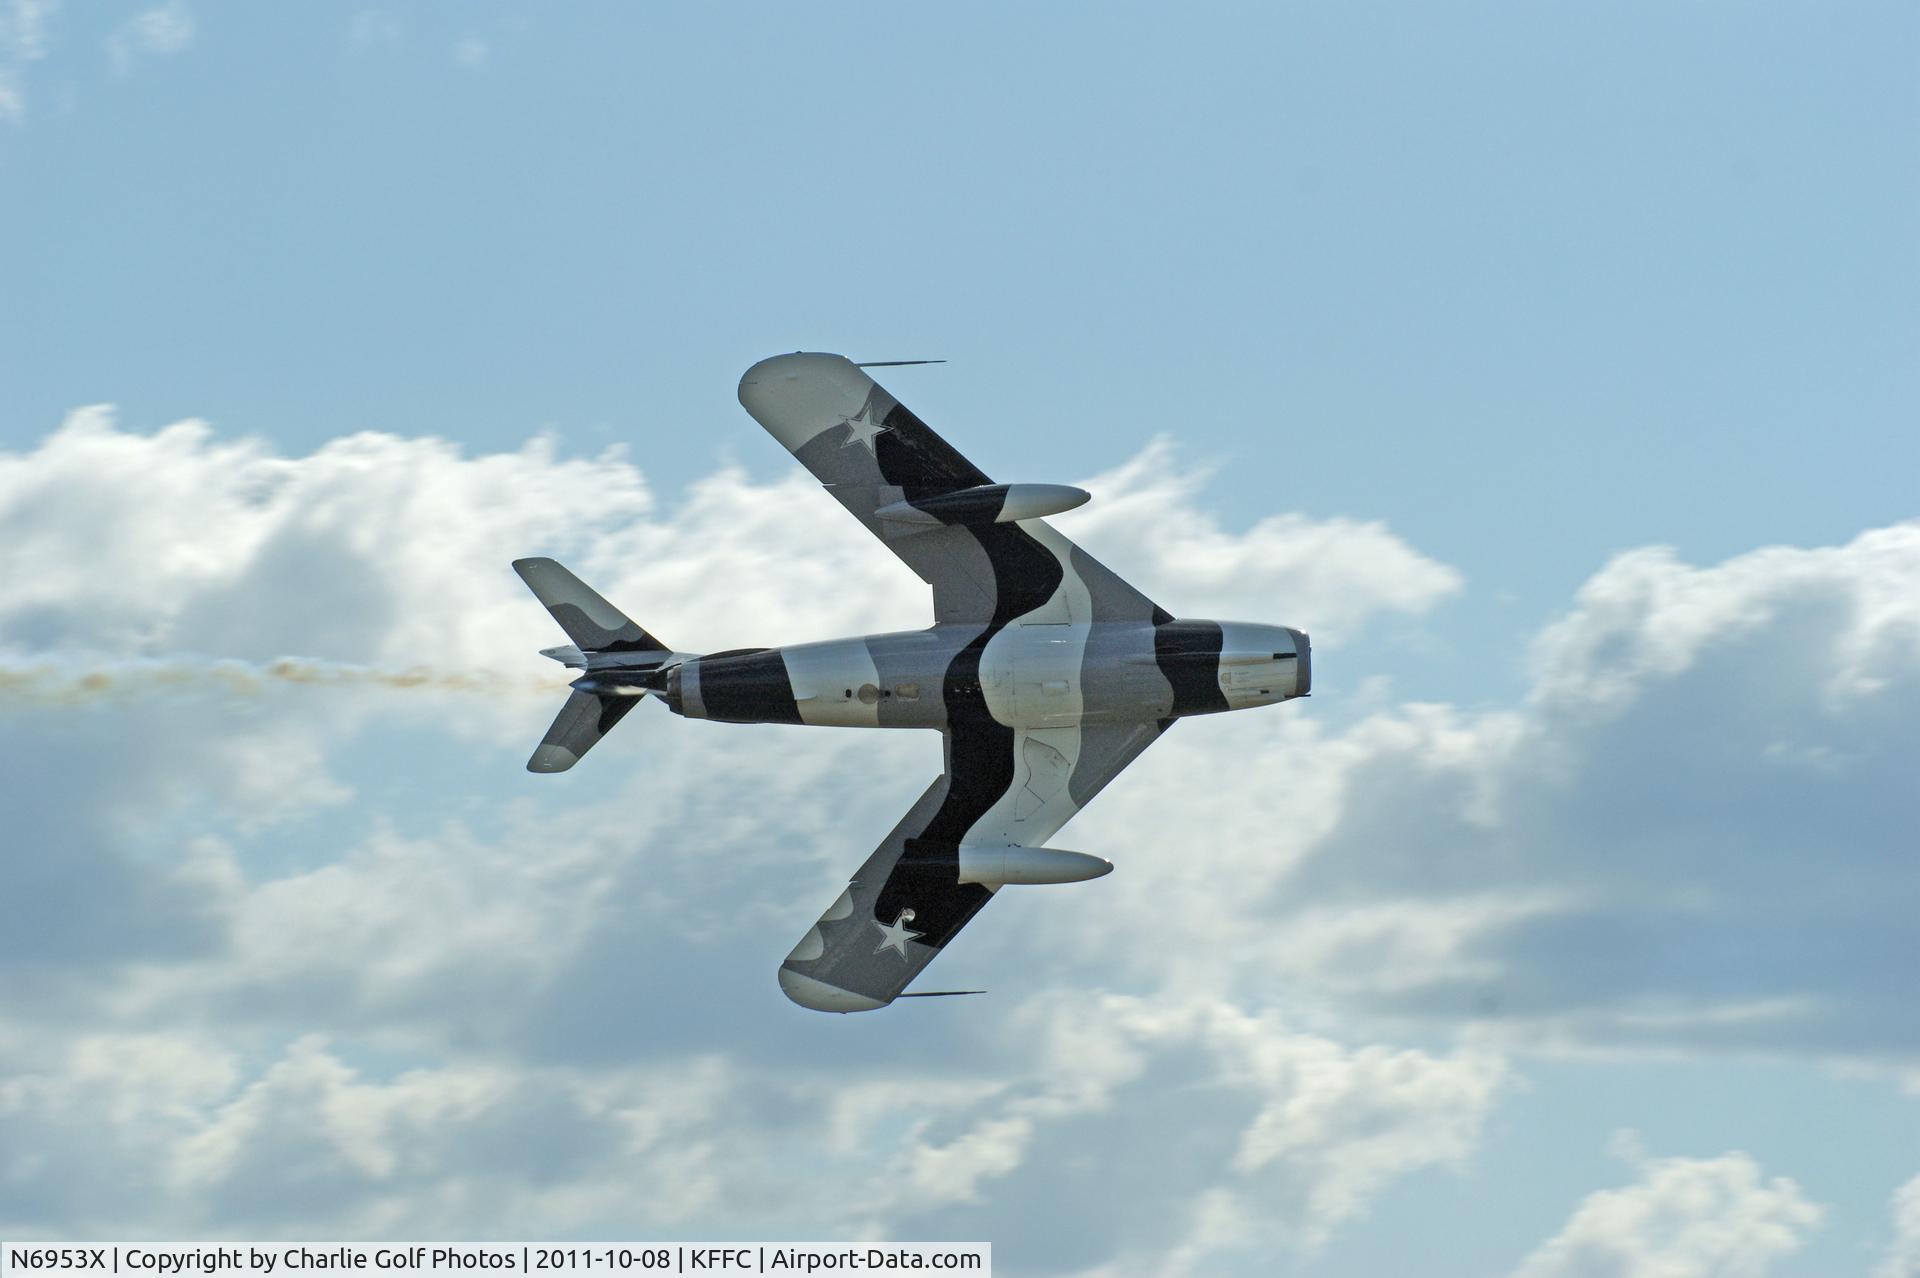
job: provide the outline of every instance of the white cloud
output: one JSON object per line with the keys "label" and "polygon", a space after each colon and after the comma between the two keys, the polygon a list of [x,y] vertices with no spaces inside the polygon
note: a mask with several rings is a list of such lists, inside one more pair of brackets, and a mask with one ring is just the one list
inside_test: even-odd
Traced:
{"label": "white cloud", "polygon": [[[1243,1248],[1309,1253],[1364,1210],[1388,1183],[1423,1167],[1456,1165],[1470,1152],[1506,1074],[1501,1060],[1476,1052],[1441,1055],[1375,1046],[1354,1048],[1292,1027],[1273,1011],[1256,1014],[1222,1000],[1165,994],[1145,999],[1071,988],[1028,998],[1005,1029],[1038,1049],[1019,1077],[958,1131],[937,1117],[917,1123],[895,1166],[901,1174],[874,1204],[877,1210],[976,1202],[996,1188],[1018,1198],[1038,1183],[1090,1212],[1160,1178],[1155,1156],[1184,1167],[1169,1200],[1182,1209],[1109,1224],[1123,1258],[1098,1263],[1090,1271],[1145,1273],[1152,1257],[1165,1273],[1210,1272],[1208,1258]],[[1059,1226],[1038,1211],[1026,1224],[1037,1233]]]}
{"label": "white cloud", "polygon": [[[1069,831],[1072,844],[1112,854],[1119,868],[1099,889],[1123,915],[1154,918],[1163,943],[1146,953],[1107,944],[1091,923],[1079,943],[1139,977],[1170,965],[1187,983],[1252,990],[1249,980],[1305,991],[1345,1015],[1371,1008],[1383,1028],[1468,1022],[1531,1044],[1597,1049],[1716,1047],[1910,1061],[1920,1049],[1920,1027],[1900,974],[1920,968],[1920,943],[1908,923],[1920,901],[1920,878],[1908,854],[1920,812],[1904,774],[1920,737],[1920,525],[1903,523],[1828,549],[1764,549],[1709,568],[1686,567],[1663,550],[1623,555],[1583,587],[1573,612],[1541,636],[1532,695],[1515,711],[1405,704],[1331,732],[1307,715],[1182,723]],[[1167,802],[1194,776],[1221,778],[1206,802]],[[1212,889],[1221,880],[1236,885],[1232,903]]]}
{"label": "white cloud", "polygon": [[58,12],[61,0],[7,0],[0,8],[0,122],[17,125],[24,119],[26,108],[26,78],[28,65],[45,58],[48,46],[47,32],[53,15]]}
{"label": "white cloud", "polygon": [[0,590],[0,630],[17,650],[130,656],[189,653],[257,659],[299,655],[404,667],[424,662],[464,669],[496,662],[514,650],[489,651],[499,638],[546,643],[550,628],[526,611],[506,562],[531,542],[586,537],[651,509],[639,475],[619,462],[559,462],[537,442],[521,453],[465,461],[445,442],[364,435],[345,438],[298,462],[275,457],[254,443],[219,441],[203,423],[184,422],[145,437],[120,433],[104,409],[76,413],[33,454],[0,455],[0,525],[13,539],[3,552],[9,584]]}
{"label": "white cloud", "polygon": [[[281,459],[251,440],[220,440],[204,422],[181,422],[146,437],[120,432],[106,408],[77,411],[31,454],[0,454],[0,634],[17,650],[152,657],[181,652],[260,660],[292,655],[403,668],[426,661],[456,669],[491,668],[552,642],[551,627],[506,566],[516,555],[554,551],[672,644],[692,648],[797,640],[927,623],[927,590],[800,473],[763,486],[730,469],[696,482],[676,510],[662,510],[639,472],[616,450],[592,459],[560,459],[546,440],[513,453],[467,458],[448,442],[367,433],[335,440],[307,458]],[[1149,592],[1178,597],[1203,554],[1240,558],[1247,568],[1207,587],[1225,608],[1259,614],[1276,594],[1305,617],[1338,616],[1348,628],[1384,611],[1419,611],[1455,585],[1455,575],[1373,525],[1268,521],[1235,538],[1198,513],[1196,486],[1157,449],[1142,463],[1087,481],[1119,515],[1068,530],[1125,567]],[[1156,546],[1136,517],[1147,511],[1184,530],[1172,549]],[[1310,549],[1325,546],[1342,566],[1338,581],[1322,574]]]}
{"label": "white cloud", "polygon": [[1912,590],[1920,566],[1920,522],[1865,532],[1847,546],[1818,548],[1768,547],[1705,569],[1685,565],[1666,547],[1651,547],[1619,555],[1579,590],[1573,611],[1542,633],[1534,648],[1535,703],[1558,711],[1604,713],[1684,675],[1731,646],[1762,645],[1780,664],[1775,677],[1781,687],[1809,689],[1811,708],[1838,713],[1911,678],[1920,642],[1920,611]]}
{"label": "white cloud", "polygon": [[[1220,1004],[1190,1006],[1066,992],[1027,1000],[993,1026],[990,1058],[972,1069],[912,1051],[888,1059],[819,1061],[787,1052],[761,1063],[688,1050],[647,1052],[644,1059],[581,1064],[472,1059],[377,1071],[350,1058],[367,1052],[317,1034],[239,1049],[232,1030],[86,1037],[12,1054],[0,1098],[0,1147],[19,1152],[5,1177],[11,1237],[81,1221],[112,1234],[243,1226],[270,1236],[395,1236],[426,1225],[440,1231],[700,1233],[704,1222],[852,1236],[911,1235],[937,1218],[960,1230],[990,1200],[1018,1204],[996,1235],[1042,1266],[1047,1246],[1123,1273],[1204,1271],[1224,1247],[1311,1248],[1397,1175],[1456,1160],[1476,1135],[1502,1071],[1486,1057],[1349,1049]],[[1249,1162],[1242,1137],[1245,1112],[1296,1114],[1306,1129]],[[1111,1196],[1163,1182],[1153,1151],[1177,1167],[1165,1203],[1115,1226]],[[1088,1045],[1114,1049],[1120,1066],[1077,1054]]]}
{"label": "white cloud", "polygon": [[116,71],[125,74],[142,58],[172,56],[191,47],[197,34],[194,16],[181,0],[170,1],[141,11],[120,24],[107,36],[105,47],[110,61]]}
{"label": "white cloud", "polygon": [[1915,1278],[1920,1275],[1920,1176],[1916,1176],[1898,1189],[1893,1196],[1891,1206],[1894,1230],[1894,1240],[1882,1263],[1874,1270],[1874,1278]]}
{"label": "white cloud", "polygon": [[[53,791],[33,806],[49,837],[92,849],[97,873],[136,875],[171,901],[166,857],[130,857],[110,820],[121,805],[149,829],[195,819],[242,847],[261,831],[357,798],[352,742],[374,724],[434,731],[523,757],[548,718],[566,674],[531,654],[559,638],[506,565],[520,553],[555,551],[673,644],[706,649],[925,624],[926,589],[801,475],[760,486],[729,470],[697,482],[676,510],[661,510],[638,472],[618,454],[562,460],[545,441],[516,452],[468,459],[445,442],[368,434],[336,440],[307,458],[281,459],[254,442],[221,440],[204,423],[183,422],[143,437],[119,432],[104,409],[80,411],[30,454],[0,454],[0,651],[12,650],[0,690],[19,749],[81,778],[112,774],[117,805],[80,817]],[[537,887],[496,899],[519,911],[519,935],[480,933],[437,954],[365,966],[334,939],[353,935],[397,958],[412,952],[398,915],[379,933],[380,902],[414,903],[433,874],[445,899],[470,898],[475,929],[498,885],[551,862],[554,822],[587,847],[628,847],[598,871],[659,891],[630,865],[634,838],[650,833],[691,849],[746,844],[760,851],[731,865],[790,867],[778,927],[798,931],[855,855],[835,826],[854,813],[805,804],[853,766],[890,766],[897,782],[863,789],[857,810],[882,829],[934,764],[930,742],[826,735],[797,756],[783,733],[706,738],[704,725],[659,724],[656,706],[636,716],[603,756],[646,764],[593,792],[589,810],[565,812],[566,787],[512,791],[535,803],[562,800],[560,816],[485,816],[493,837],[477,841],[462,823],[415,834],[338,835],[320,867],[258,888],[219,923],[246,959],[219,967],[218,985],[238,998],[279,972],[327,980],[350,1007],[430,1006],[435,978],[509,980],[498,965],[545,951]],[[1280,589],[1312,615],[1330,589],[1351,618],[1422,603],[1447,572],[1369,528],[1342,587],[1288,581],[1287,556],[1240,578],[1254,597]],[[1146,502],[1190,524],[1170,494],[1192,489],[1161,461],[1092,483],[1119,506]],[[731,771],[756,767],[797,799],[779,810],[738,810],[725,800]],[[182,936],[209,943],[211,918],[182,901],[172,913]],[[281,898],[296,901],[310,924],[278,913]],[[751,900],[770,891],[763,880],[734,885]],[[692,900],[700,884],[687,870],[675,884]],[[82,877],[60,899],[81,909]],[[490,887],[475,878],[481,865],[498,866]]]}
{"label": "white cloud", "polygon": [[[722,470],[665,510],[621,455],[562,460],[548,443],[475,459],[440,441],[355,435],[293,460],[190,421],[137,437],[89,409],[28,454],[0,454],[0,635],[13,681],[0,681],[0,754],[28,757],[94,798],[55,784],[16,817],[61,858],[0,860],[11,895],[40,901],[39,923],[15,935],[16,990],[0,1040],[14,1085],[0,1113],[26,1226],[87,1220],[108,1231],[188,1225],[295,1233],[470,1232],[478,1221],[540,1233],[631,1221],[636,1193],[659,1228],[756,1219],[773,1231],[892,1232],[1023,1202],[1011,1225],[1041,1245],[1067,1216],[1104,1214],[1107,1163],[1142,1163],[1143,1142],[1179,1138],[1189,1150],[1162,1212],[1140,1218],[1126,1246],[1142,1257],[1215,1254],[1223,1211],[1262,1221],[1245,1236],[1311,1247],[1407,1170],[1455,1160],[1472,1140],[1503,1070],[1494,1058],[1363,1047],[1292,1028],[1262,1004],[1180,996],[1018,980],[967,1021],[928,1018],[916,1037],[795,1012],[772,986],[773,965],[937,761],[935,742],[901,735],[716,732],[642,708],[599,773],[534,785],[518,768],[554,702],[526,684],[565,679],[531,652],[557,639],[506,564],[524,552],[556,552],[672,641],[699,648],[925,624],[926,590],[801,475],[763,486]],[[1309,614],[1324,601],[1350,619],[1426,605],[1452,578],[1378,529],[1297,525],[1248,532],[1264,546],[1355,540],[1345,583],[1317,582],[1295,552],[1248,558],[1247,604],[1279,589]],[[1234,537],[1183,513],[1192,485],[1159,464],[1092,481],[1115,504],[1149,504],[1233,553]],[[496,689],[493,697],[378,675],[421,665]],[[1114,559],[1133,554],[1124,525],[1073,530]],[[1142,583],[1175,598],[1184,562],[1161,557]],[[1163,1086],[1169,1074],[1224,1100],[1200,1112]],[[167,1065],[153,1081],[96,1063],[150,1057]],[[394,731],[430,734],[431,751],[385,755]],[[1075,1266],[1108,1263],[1113,1247],[1085,1241]],[[84,950],[52,948],[71,936],[119,938]],[[418,774],[458,759],[452,787]],[[764,802],[735,802],[744,776]]]}
{"label": "white cloud", "polygon": [[1379,523],[1336,519],[1317,521],[1291,514],[1270,516],[1241,532],[1225,531],[1204,502],[1204,473],[1180,470],[1172,444],[1162,437],[1136,457],[1083,483],[1096,497],[1088,507],[1058,521],[1063,531],[1098,547],[1101,555],[1152,596],[1185,616],[1281,622],[1312,631],[1316,644],[1338,644],[1383,609],[1419,614],[1460,589],[1463,580],[1457,570],[1420,555]]}
{"label": "white cloud", "polygon": [[1781,1177],[1763,1179],[1760,1166],[1745,1153],[1732,1152],[1712,1159],[1670,1158],[1643,1161],[1636,1184],[1589,1194],[1557,1235],[1535,1250],[1514,1272],[1514,1278],[1752,1278],[1765,1274],[1774,1261],[1799,1249],[1822,1218],[1822,1209],[1805,1198],[1794,1181]]}
{"label": "white cloud", "polygon": [[[997,993],[840,1021],[794,1011],[772,985],[774,964],[937,766],[937,743],[921,737],[686,724],[645,706],[576,774],[530,779],[519,770],[566,677],[532,653],[559,638],[506,565],[517,554],[555,553],[673,644],[702,649],[924,625],[926,590],[800,474],[762,485],[724,469],[663,503],[621,453],[566,459],[548,442],[476,458],[443,441],[363,433],[293,459],[189,421],[140,437],[87,409],[31,451],[0,456],[0,766],[55,779],[18,799],[9,831],[58,857],[0,857],[0,893],[38,905],[0,944],[11,999],[0,1025],[0,1170],[24,1227],[330,1234],[631,1229],[638,1199],[652,1228],[994,1236],[1047,1272],[1213,1274],[1325,1244],[1403,1176],[1469,1158],[1508,1071],[1493,1051],[1432,1046],[1469,1022],[1529,1043],[1906,1053],[1915,1027],[1898,982],[1911,912],[1891,839],[1915,825],[1897,772],[1915,723],[1913,527],[1877,530],[1842,548],[1767,551],[1703,569],[1649,551],[1605,568],[1540,644],[1534,696],[1509,711],[1402,705],[1333,729],[1297,709],[1182,723],[1068,832],[1065,843],[1113,856],[1118,872],[1084,888],[1005,893],[942,964]],[[1460,581],[1377,526],[1274,517],[1237,532],[1217,526],[1196,483],[1159,450],[1087,482],[1097,500],[1060,525],[1152,595],[1186,612],[1301,623],[1327,647],[1382,616],[1424,611]],[[153,1057],[149,1082],[114,1064]],[[418,667],[453,679],[383,678]]]}

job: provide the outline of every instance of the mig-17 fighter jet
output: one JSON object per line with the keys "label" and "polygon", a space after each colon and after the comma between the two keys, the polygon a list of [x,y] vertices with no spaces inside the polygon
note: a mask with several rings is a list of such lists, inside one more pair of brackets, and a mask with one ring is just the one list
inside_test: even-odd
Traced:
{"label": "mig-17 fighter jet", "polygon": [[780,986],[794,1002],[819,1011],[852,1012],[886,1007],[1004,885],[1076,883],[1110,872],[1106,859],[1044,845],[1178,718],[1269,705],[1310,693],[1310,647],[1305,632],[1272,625],[1176,619],[1044,521],[1089,500],[1086,491],[1057,484],[995,483],[852,362],[833,354],[798,353],[766,359],[746,371],[738,390],[743,407],[932,590],[933,624],[926,630],[706,654],[674,652],[549,558],[521,559],[513,566],[573,642],[544,653],[583,673],[527,767],[538,773],[569,769],[644,696],[658,697],[677,715],[730,722],[937,730],[945,737],[945,767],[780,965]]}

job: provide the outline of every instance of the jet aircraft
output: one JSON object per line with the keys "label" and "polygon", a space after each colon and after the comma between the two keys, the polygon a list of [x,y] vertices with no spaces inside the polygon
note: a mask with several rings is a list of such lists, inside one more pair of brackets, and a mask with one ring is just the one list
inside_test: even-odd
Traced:
{"label": "jet aircraft", "polygon": [[934,730],[944,735],[945,767],[781,964],[777,978],[788,997],[806,1008],[845,1014],[891,1004],[1002,886],[1082,882],[1113,869],[1103,858],[1044,845],[1178,718],[1263,706],[1310,694],[1308,634],[1281,626],[1175,618],[1049,525],[1044,518],[1086,503],[1088,492],[1057,484],[995,483],[851,361],[834,354],[794,353],[754,364],[739,382],[739,401],[848,511],[932,588],[933,624],[924,630],[704,654],[673,651],[550,558],[526,558],[512,565],[573,642],[543,653],[582,672],[527,769],[552,773],[570,768],[642,699],[653,695],[677,715],[729,722]]}

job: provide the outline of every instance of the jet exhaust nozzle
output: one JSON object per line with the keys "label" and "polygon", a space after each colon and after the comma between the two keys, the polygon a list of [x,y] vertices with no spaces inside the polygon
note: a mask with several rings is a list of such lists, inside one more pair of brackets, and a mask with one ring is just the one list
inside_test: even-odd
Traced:
{"label": "jet exhaust nozzle", "polygon": [[664,693],[666,686],[665,671],[622,671],[589,674],[573,681],[570,686],[576,690],[604,697],[640,697],[650,693]]}

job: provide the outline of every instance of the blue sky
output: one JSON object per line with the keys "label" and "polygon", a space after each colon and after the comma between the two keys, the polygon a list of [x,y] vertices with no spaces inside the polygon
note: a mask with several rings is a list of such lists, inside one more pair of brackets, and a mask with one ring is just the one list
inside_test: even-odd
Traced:
{"label": "blue sky", "polygon": [[[1682,1273],[1907,1273],[1920,1264],[1920,1137],[1920,1027],[1902,993],[1914,968],[1911,761],[1920,697],[1916,549],[1920,15],[1900,4],[811,7],[11,4],[0,12],[0,759],[49,782],[20,791],[0,886],[50,901],[0,1005],[0,1230],[21,1232],[288,1233],[983,1234],[1008,1272],[1309,1272],[1632,1272],[1596,1238],[1642,1233]],[[779,1002],[771,966],[925,777],[926,742],[688,724],[637,713],[582,785],[518,771],[546,719],[545,622],[503,568],[518,553],[559,553],[673,642],[719,648],[918,623],[925,603],[739,411],[732,387],[753,359],[796,348],[953,362],[891,374],[888,386],[998,479],[1095,483],[1096,502],[1059,525],[1178,611],[1298,624],[1322,639],[1312,705],[1181,729],[1062,837],[1117,861],[1095,930],[1056,895],[1000,902],[947,958],[997,990],[980,1012],[935,1006],[815,1024]],[[260,675],[276,657],[497,678],[497,695]],[[582,1186],[699,1184],[664,1157],[676,1141],[716,1159],[709,1195],[636,1215]],[[1686,1193],[1778,1247],[1711,1255],[1660,1211]],[[360,1117],[276,1179],[270,1136],[319,1099]],[[835,1066],[853,1064],[887,1117],[814,1130]],[[1088,1158],[1122,1167],[1184,1151],[1113,1189],[1138,1227],[1101,1233]],[[831,1150],[795,1206],[738,1162],[796,1169]],[[775,789],[779,811],[713,813],[733,776]],[[1103,1054],[1096,1086],[1065,1088],[1079,1044]],[[509,1172],[499,1148],[535,1140],[546,1171]],[[823,805],[833,777],[873,772],[859,799]],[[169,1083],[142,1082],[113,1062],[146,1053]],[[936,1060],[937,1100],[900,1101]],[[149,1168],[102,1189],[103,1164]]]}

